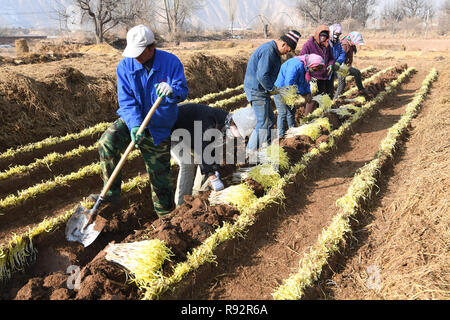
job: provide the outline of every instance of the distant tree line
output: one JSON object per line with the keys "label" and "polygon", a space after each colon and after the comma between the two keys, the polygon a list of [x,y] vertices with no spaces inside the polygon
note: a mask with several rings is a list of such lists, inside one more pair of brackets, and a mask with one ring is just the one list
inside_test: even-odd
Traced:
{"label": "distant tree line", "polygon": [[371,16],[372,10],[376,4],[376,0],[299,0],[297,3],[297,9],[303,16],[305,20],[314,24],[324,24],[328,25],[346,20],[347,19],[353,19],[359,22],[364,27]]}
{"label": "distant tree line", "polygon": [[172,38],[176,38],[178,33],[183,30],[188,19],[194,12],[202,6],[204,0],[73,0],[67,1],[55,0],[55,9],[58,14],[58,19],[69,23],[73,17],[70,11],[77,11],[81,17],[81,23],[90,23],[93,27],[97,43],[102,43],[107,32],[114,28],[121,26],[127,29],[140,23],[145,23],[152,26],[159,24],[164,25],[168,33]]}
{"label": "distant tree line", "polygon": [[[166,33],[169,39],[178,39],[180,33],[186,30],[187,23],[194,13],[204,5],[204,0],[55,0],[59,20],[69,23],[72,18],[69,8],[78,12],[82,24],[92,26],[98,44],[103,42],[106,33],[112,29],[120,26],[127,29],[140,23],[144,23],[159,31]],[[355,21],[364,29],[370,19],[381,18],[382,23],[395,33],[402,21],[421,21],[427,28],[431,20],[436,14],[436,10],[428,0],[392,0],[383,5],[379,14],[376,13],[377,0],[296,0],[296,11],[302,16],[304,20],[312,25],[324,24],[328,25],[348,20]],[[439,23],[441,29],[448,30],[450,14],[450,0],[445,0],[443,5],[437,9],[439,13]],[[237,7],[237,0],[226,0],[225,8],[229,21],[229,28],[232,34]]]}

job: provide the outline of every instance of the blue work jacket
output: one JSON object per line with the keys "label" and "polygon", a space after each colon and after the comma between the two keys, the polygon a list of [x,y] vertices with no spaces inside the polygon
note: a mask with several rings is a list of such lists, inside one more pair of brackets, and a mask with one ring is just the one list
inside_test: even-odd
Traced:
{"label": "blue work jacket", "polygon": [[[345,62],[346,58],[346,54],[344,49],[343,49],[340,41],[334,42],[330,40],[329,39],[329,44],[332,50],[332,52],[335,62],[339,63],[341,65]],[[337,74],[338,73],[334,72],[330,75],[330,80],[332,76],[335,78],[337,78]]]}
{"label": "blue work jacket", "polygon": [[147,69],[134,58],[125,58],[120,61],[117,67],[117,84],[119,108],[117,113],[125,122],[130,131],[134,127],[139,127],[142,123],[152,106],[157,99],[155,84],[163,82],[167,82],[172,87],[173,91],[172,95],[163,99],[147,126],[153,139],[155,145],[157,145],[170,136],[172,128],[177,119],[178,113],[178,109],[177,104],[185,100],[188,94],[188,90],[183,66],[179,59],[171,53],[155,49],[155,54],[152,68],[148,74]]}
{"label": "blue work jacket", "polygon": [[311,93],[310,84],[306,81],[305,76],[306,70],[303,62],[297,57],[294,57],[289,59],[285,62],[282,65],[275,84],[276,87],[283,87],[293,85],[297,85],[298,89],[297,93],[301,95],[305,95]]}
{"label": "blue work jacket", "polygon": [[329,41],[330,47],[331,45],[333,55],[335,62],[339,62],[337,63],[342,64],[345,62],[346,57],[345,50],[343,49],[341,44],[340,41],[336,42]]}
{"label": "blue work jacket", "polygon": [[244,82],[244,90],[249,102],[256,100],[267,99],[270,95],[268,93],[274,89],[274,84],[277,78],[281,65],[281,57],[274,40],[263,44],[255,50],[248,61]]}

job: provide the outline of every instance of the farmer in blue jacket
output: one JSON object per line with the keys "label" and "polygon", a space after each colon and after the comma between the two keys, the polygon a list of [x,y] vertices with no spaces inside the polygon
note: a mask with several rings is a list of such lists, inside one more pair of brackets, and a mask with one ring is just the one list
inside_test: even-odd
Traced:
{"label": "farmer in blue jacket", "polygon": [[[149,28],[143,25],[138,25],[127,32],[127,46],[123,53],[124,58],[119,63],[117,67],[117,87],[119,108],[117,113],[120,117],[105,132],[99,140],[99,151],[104,184],[106,183],[120,159],[121,154],[131,141],[135,142],[143,157],[150,180],[153,202],[156,213],[160,216],[167,214],[174,209],[174,188],[172,179],[170,162],[171,130],[177,119],[178,113],[177,104],[185,100],[188,94],[188,90],[183,65],[177,57],[170,53],[156,49],[154,34]],[[122,178],[119,174],[106,196],[105,202],[120,203],[121,182]],[[142,134],[137,134],[138,129],[154,103],[158,97],[164,98]],[[96,200],[99,195],[91,195],[90,200]]]}
{"label": "farmer in blue jacket", "polygon": [[275,89],[274,85],[278,75],[281,65],[281,56],[295,50],[299,39],[302,36],[297,31],[291,30],[280,38],[263,44],[254,51],[248,62],[244,82],[244,90],[248,100],[255,112],[257,119],[257,124],[250,137],[246,150],[250,153],[257,150],[266,144],[270,144],[272,140],[271,131],[275,124],[275,117],[270,104],[270,94]]}
{"label": "farmer in blue jacket", "polygon": [[330,76],[330,80],[332,80],[332,84],[331,93],[330,97],[333,97],[334,93],[334,79],[336,79],[337,75],[335,71],[339,70],[340,66],[344,63],[346,59],[346,55],[345,51],[342,46],[340,41],[340,37],[342,33],[342,26],[339,24],[334,24],[329,27],[330,33],[330,37],[329,44],[332,50],[333,55],[335,62],[333,66],[333,72]]}
{"label": "farmer in blue jacket", "polygon": [[[313,107],[311,91],[310,87],[311,73],[316,72],[323,68],[325,63],[321,56],[314,54],[308,54],[306,55],[293,57],[285,62],[282,66],[275,83],[275,87],[279,88],[293,85],[297,85],[297,94],[304,96],[306,103],[306,108],[305,113],[307,114],[311,112]],[[277,118],[277,123],[278,137],[281,138],[284,136],[286,131],[285,122],[287,119],[288,128],[294,127],[295,123],[296,106],[287,106],[279,93],[274,98],[278,113]]]}

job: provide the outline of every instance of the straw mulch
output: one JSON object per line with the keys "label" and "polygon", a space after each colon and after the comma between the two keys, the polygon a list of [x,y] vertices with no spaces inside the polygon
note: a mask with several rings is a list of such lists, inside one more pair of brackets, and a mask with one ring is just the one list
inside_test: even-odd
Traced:
{"label": "straw mulch", "polygon": [[450,261],[449,257],[450,235],[450,150],[449,130],[450,126],[450,110],[448,106],[450,98],[449,70],[441,71],[438,80],[432,87],[432,93],[425,101],[420,115],[413,121],[411,134],[404,153],[394,168],[394,176],[390,178],[376,209],[363,219],[369,221],[354,234],[359,238],[358,234],[367,234],[367,239],[355,241],[359,247],[346,264],[345,270],[334,275],[327,289],[329,298],[338,299],[387,299],[391,300],[430,299],[450,299]]}

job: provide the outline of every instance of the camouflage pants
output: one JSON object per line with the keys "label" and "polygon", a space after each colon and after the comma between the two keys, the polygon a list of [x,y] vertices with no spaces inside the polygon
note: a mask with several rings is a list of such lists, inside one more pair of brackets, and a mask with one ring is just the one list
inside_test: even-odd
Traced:
{"label": "camouflage pants", "polygon": [[[174,208],[174,192],[170,162],[170,150],[171,142],[169,137],[162,142],[157,146],[154,145],[153,139],[147,129],[146,136],[143,141],[139,146],[149,176],[152,194],[152,198],[155,210],[158,216],[162,216],[171,212]],[[105,185],[112,174],[121,157],[121,154],[131,142],[130,132],[124,121],[119,118],[104,132],[99,141],[99,150],[102,173],[102,177]],[[120,195],[121,189],[122,175],[120,172],[107,194],[108,196]]]}

